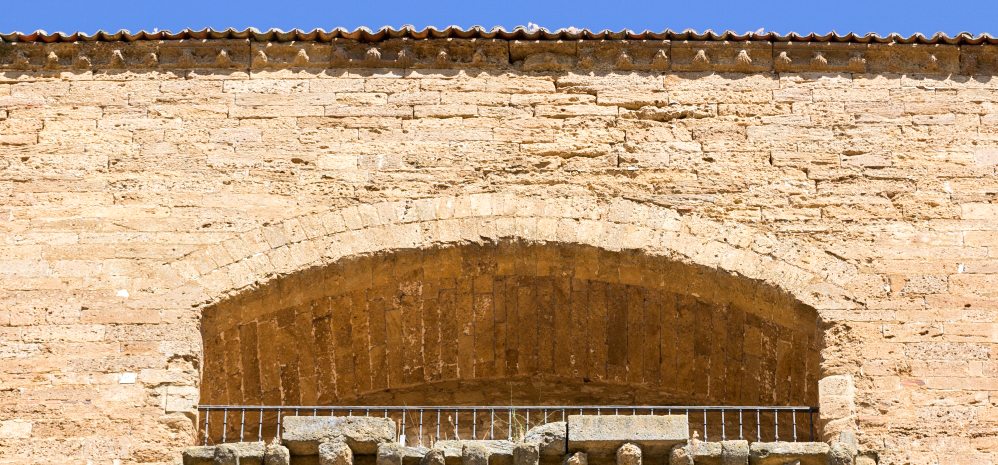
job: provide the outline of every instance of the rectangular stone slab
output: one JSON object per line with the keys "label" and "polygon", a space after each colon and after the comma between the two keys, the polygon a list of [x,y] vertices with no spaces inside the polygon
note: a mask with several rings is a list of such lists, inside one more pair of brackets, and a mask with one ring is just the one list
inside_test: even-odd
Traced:
{"label": "rectangular stone slab", "polygon": [[319,442],[341,440],[345,442],[355,454],[376,454],[378,444],[396,441],[396,427],[394,421],[388,418],[364,417],[335,417],[290,416],[284,417],[282,440],[293,455],[317,455]]}
{"label": "rectangular stone slab", "polygon": [[775,442],[763,443],[757,442],[751,444],[749,450],[749,464],[754,465],[780,465],[791,462],[797,462],[801,465],[826,465],[830,448],[827,443],[819,442]]}
{"label": "rectangular stone slab", "polygon": [[570,415],[568,419],[568,447],[570,451],[582,451],[596,455],[611,455],[616,453],[617,448],[626,443],[635,443],[647,454],[665,454],[675,445],[687,441],[689,437],[689,423],[686,415],[633,415],[629,416],[603,415]]}

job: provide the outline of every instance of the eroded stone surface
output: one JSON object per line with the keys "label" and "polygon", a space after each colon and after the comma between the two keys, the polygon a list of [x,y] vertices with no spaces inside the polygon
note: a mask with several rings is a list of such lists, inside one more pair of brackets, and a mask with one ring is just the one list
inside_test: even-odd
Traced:
{"label": "eroded stone surface", "polygon": [[627,443],[633,443],[651,452],[664,453],[676,445],[689,439],[689,424],[686,416],[636,415],[621,416],[605,415],[573,415],[568,417],[568,450],[583,450],[591,454],[613,455],[619,447]]}
{"label": "eroded stone surface", "polygon": [[517,443],[513,450],[513,465],[538,465],[541,453],[536,443]]}
{"label": "eroded stone surface", "polygon": [[541,455],[546,456],[561,456],[565,454],[567,450],[566,436],[567,432],[567,422],[553,422],[534,427],[527,431],[523,438],[523,442],[532,443],[537,445]]}
{"label": "eroded stone surface", "polygon": [[802,442],[779,442],[765,443],[758,442],[750,444],[749,455],[749,462],[753,465],[781,465],[791,462],[797,462],[803,465],[826,465],[830,449],[828,443]]}
{"label": "eroded stone surface", "polygon": [[353,453],[347,443],[342,441],[329,441],[318,444],[319,465],[353,465]]}
{"label": "eroded stone surface", "polygon": [[379,444],[395,441],[395,424],[391,419],[372,417],[331,417],[289,416],[284,418],[282,437],[283,442],[294,455],[317,455],[319,443],[342,441],[358,454],[373,454],[377,452]]}
{"label": "eroded stone surface", "polygon": [[616,452],[616,465],[642,465],[642,452],[639,446],[632,443],[626,443],[618,448]]}

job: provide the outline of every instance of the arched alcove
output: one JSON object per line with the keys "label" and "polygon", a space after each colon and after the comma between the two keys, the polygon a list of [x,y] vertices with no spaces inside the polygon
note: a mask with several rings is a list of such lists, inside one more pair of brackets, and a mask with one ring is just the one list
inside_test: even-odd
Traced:
{"label": "arched alcove", "polygon": [[204,369],[201,390],[201,404],[284,405],[607,405],[685,404],[690,405],[817,405],[820,338],[815,310],[773,287],[711,268],[687,264],[635,251],[609,251],[584,244],[502,241],[379,252],[301,271],[214,304],[203,312]]}

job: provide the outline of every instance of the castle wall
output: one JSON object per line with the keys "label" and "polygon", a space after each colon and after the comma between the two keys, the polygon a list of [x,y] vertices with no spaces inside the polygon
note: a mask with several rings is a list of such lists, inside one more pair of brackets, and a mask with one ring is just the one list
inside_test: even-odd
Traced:
{"label": "castle wall", "polygon": [[[0,367],[0,463],[84,462],[172,463],[197,432],[190,415],[199,398],[202,363],[201,312],[210,305],[265,280],[303,270],[319,256],[338,258],[392,246],[403,235],[373,233],[322,242],[316,238],[378,228],[416,213],[421,224],[412,231],[457,242],[481,240],[474,227],[488,223],[503,236],[578,243],[591,215],[605,224],[668,223],[673,235],[620,239],[629,249],[668,247],[689,263],[756,274],[812,305],[825,325],[821,366],[824,375],[851,375],[855,385],[853,414],[862,450],[877,452],[882,463],[992,463],[998,456],[998,202],[998,90],[992,46],[814,45],[708,43],[448,41],[318,44],[209,40],[198,42],[0,44]],[[506,195],[509,212],[460,203],[479,194]],[[419,211],[423,199],[459,199],[456,206]],[[516,232],[503,234],[498,218],[508,218]]]}

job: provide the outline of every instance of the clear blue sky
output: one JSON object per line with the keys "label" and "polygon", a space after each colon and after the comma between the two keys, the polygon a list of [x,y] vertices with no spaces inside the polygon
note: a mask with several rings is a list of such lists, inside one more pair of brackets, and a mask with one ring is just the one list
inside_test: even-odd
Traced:
{"label": "clear blue sky", "polygon": [[962,31],[998,33],[998,0],[917,1],[839,0],[808,1],[714,0],[605,1],[439,0],[381,1],[363,0],[294,0],[225,2],[217,0],[129,0],[56,0],[52,1],[0,0],[0,32],[45,30],[69,32],[126,29],[130,31],[213,27],[301,29],[368,26],[373,29],[386,25],[445,26],[453,24],[465,27],[474,25],[511,27],[531,22],[550,29],[572,26],[594,29],[703,29],[746,31],[765,30],[780,32],[897,32],[907,35],[916,32],[929,34],[939,31],[954,34]]}

